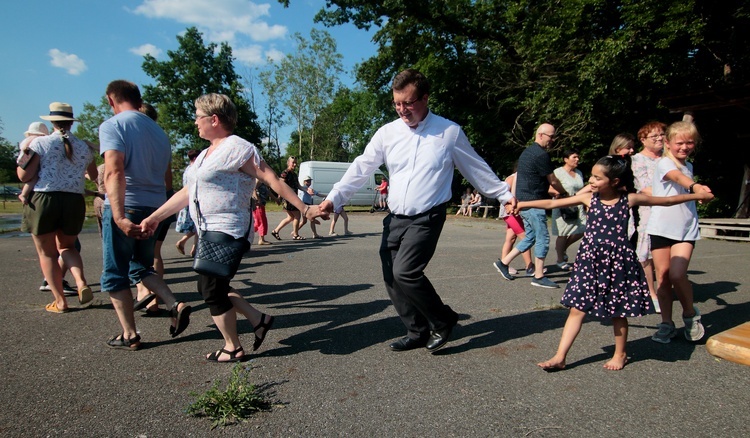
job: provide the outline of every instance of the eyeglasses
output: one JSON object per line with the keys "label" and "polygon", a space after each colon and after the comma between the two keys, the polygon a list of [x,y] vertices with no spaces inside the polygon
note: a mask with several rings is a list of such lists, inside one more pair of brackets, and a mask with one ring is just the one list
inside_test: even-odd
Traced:
{"label": "eyeglasses", "polygon": [[555,134],[549,135],[551,134],[543,133],[543,132],[539,134],[544,135],[545,135],[549,137],[551,139],[557,138]]}
{"label": "eyeglasses", "polygon": [[408,109],[412,109],[415,103],[421,100],[422,100],[423,95],[411,101],[396,102],[394,101],[392,102],[392,106],[396,109],[400,108],[399,107]]}
{"label": "eyeglasses", "polygon": [[211,117],[214,115],[197,115],[196,113],[195,118],[196,121],[205,118]]}
{"label": "eyeglasses", "polygon": [[664,132],[659,134],[656,134],[645,137],[648,138],[652,140],[655,140],[659,138],[664,138],[665,136]]}

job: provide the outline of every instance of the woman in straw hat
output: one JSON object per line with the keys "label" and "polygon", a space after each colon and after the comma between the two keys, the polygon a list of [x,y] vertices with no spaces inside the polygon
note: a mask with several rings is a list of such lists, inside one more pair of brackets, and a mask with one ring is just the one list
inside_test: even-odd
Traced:
{"label": "woman in straw hat", "polygon": [[41,268],[55,299],[44,308],[50,313],[62,313],[69,310],[64,296],[62,271],[58,262],[58,255],[69,266],[77,285],[79,301],[81,305],[89,304],[94,298],[84,276],[82,261],[79,253],[75,248],[76,239],[82,228],[85,217],[84,184],[85,172],[89,171],[89,177],[96,179],[95,153],[86,142],[78,139],[69,132],[74,120],[72,107],[67,103],[52,102],[48,116],[39,116],[44,120],[51,121],[54,128],[53,134],[35,139],[27,146],[33,154],[26,167],[18,167],[18,177],[23,183],[37,179],[31,199],[24,207],[23,228],[31,234],[39,256]]}

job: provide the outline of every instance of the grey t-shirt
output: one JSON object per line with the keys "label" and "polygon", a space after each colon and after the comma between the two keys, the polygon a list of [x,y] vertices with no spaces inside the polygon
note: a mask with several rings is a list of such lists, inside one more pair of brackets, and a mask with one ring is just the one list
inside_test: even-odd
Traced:
{"label": "grey t-shirt", "polygon": [[[113,150],[124,153],[125,176],[126,184],[124,205],[135,207],[160,207],[166,200],[166,190],[164,180],[165,174],[171,161],[171,147],[166,133],[148,116],[138,111],[131,110],[122,112],[103,122],[99,129],[100,152],[103,156],[106,151]],[[109,206],[109,198],[104,203]]]}

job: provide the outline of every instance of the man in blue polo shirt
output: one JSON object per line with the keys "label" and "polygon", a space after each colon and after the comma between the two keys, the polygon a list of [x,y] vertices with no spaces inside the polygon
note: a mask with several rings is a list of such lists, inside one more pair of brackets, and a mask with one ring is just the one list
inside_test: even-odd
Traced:
{"label": "man in blue polo shirt", "polygon": [[[535,142],[524,150],[519,158],[515,197],[520,201],[529,201],[547,198],[550,185],[564,197],[569,195],[554,174],[554,167],[546,150],[555,140],[555,128],[550,124],[544,123],[538,127],[535,137]],[[513,280],[514,276],[509,273],[508,266],[513,259],[533,246],[535,255],[533,286],[547,288],[559,288],[557,284],[544,276],[544,260],[549,250],[549,234],[545,209],[531,208],[521,211],[520,215],[523,219],[526,232],[525,237],[502,259],[494,263],[495,267],[506,280]]]}

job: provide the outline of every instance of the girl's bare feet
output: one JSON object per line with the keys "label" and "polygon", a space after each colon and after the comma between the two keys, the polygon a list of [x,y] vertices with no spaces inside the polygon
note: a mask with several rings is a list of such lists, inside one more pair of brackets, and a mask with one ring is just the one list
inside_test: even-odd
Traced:
{"label": "girl's bare feet", "polygon": [[627,355],[625,354],[619,355],[621,354],[616,354],[612,359],[603,365],[603,368],[610,370],[622,370],[627,363]]}
{"label": "girl's bare feet", "polygon": [[541,368],[546,371],[562,370],[566,367],[565,359],[560,359],[555,356],[547,361],[536,364]]}

